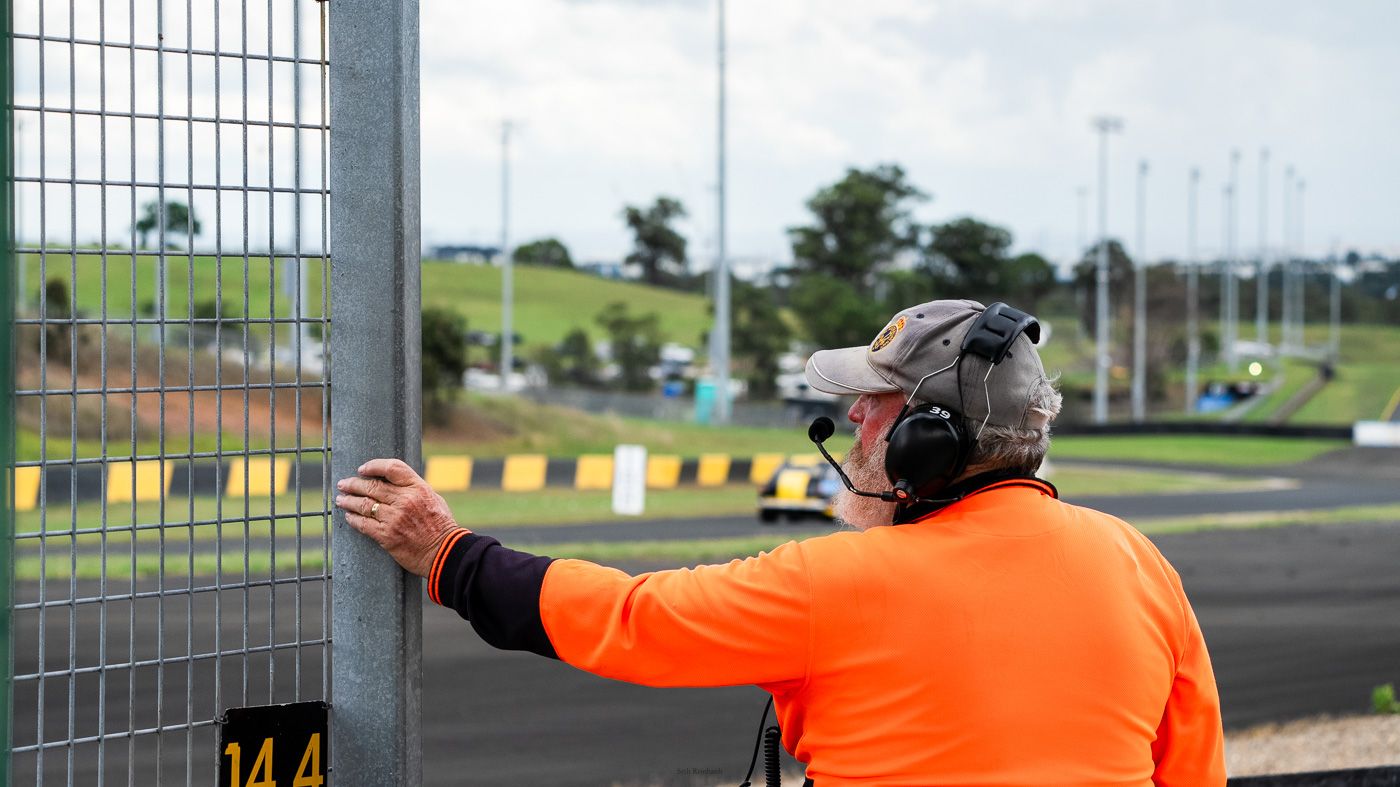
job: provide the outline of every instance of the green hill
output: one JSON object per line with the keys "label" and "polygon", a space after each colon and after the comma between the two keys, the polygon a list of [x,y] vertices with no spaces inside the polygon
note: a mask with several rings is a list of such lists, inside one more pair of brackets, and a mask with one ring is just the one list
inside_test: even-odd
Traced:
{"label": "green hill", "polygon": [[[667,340],[698,348],[711,324],[707,299],[701,294],[684,293],[638,283],[606,279],[576,271],[518,265],[514,270],[514,330],[522,336],[525,345],[555,344],[575,327],[583,327],[593,338],[605,338],[602,329],[593,321],[596,314],[609,303],[625,302],[633,315],[656,312]],[[467,318],[470,330],[501,331],[501,269],[489,266],[424,261],[422,272],[423,304],[450,308]]]}
{"label": "green hill", "polygon": [[[570,270],[516,266],[514,278],[515,301],[514,327],[527,345],[555,344],[576,326],[586,329],[594,338],[605,338],[594,317],[605,305],[619,301],[626,303],[633,314],[657,313],[667,340],[698,348],[712,321],[704,295],[669,290],[632,282],[612,280]],[[426,261],[422,265],[423,304],[450,308],[468,319],[469,329],[499,332],[501,316],[501,269],[489,266]],[[197,304],[215,299],[217,293],[229,307],[226,317],[244,314],[245,259],[229,254],[220,257],[196,255],[191,266],[188,257],[169,256],[168,302],[172,319],[186,318],[190,300]],[[156,258],[137,253],[134,276],[129,252],[115,251],[106,256],[107,318],[117,320],[133,317],[133,289],[136,316],[149,317],[156,295]],[[75,259],[57,254],[46,257],[42,278],[38,255],[26,255],[28,303],[37,303],[44,279],[75,280],[78,311],[96,317],[103,313],[103,271],[101,255],[80,255]],[[289,317],[294,303],[282,293],[280,260],[275,268],[264,255],[247,259],[248,316],[259,320],[269,317],[271,295],[276,301],[276,317]],[[319,317],[322,294],[320,260],[312,260],[308,274],[310,292],[308,317]],[[255,336],[266,337],[265,324],[249,329]],[[192,266],[194,273],[191,292],[188,272]],[[275,292],[269,285],[270,280],[278,283]]]}

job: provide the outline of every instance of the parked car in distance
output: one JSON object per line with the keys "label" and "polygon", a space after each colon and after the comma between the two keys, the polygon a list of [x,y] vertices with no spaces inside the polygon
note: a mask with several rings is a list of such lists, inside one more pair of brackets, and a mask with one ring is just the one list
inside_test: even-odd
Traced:
{"label": "parked car in distance", "polygon": [[832,500],[842,487],[837,471],[818,455],[791,455],[760,489],[757,506],[760,520],[765,523],[776,523],[781,516],[793,521],[810,516],[832,517]]}

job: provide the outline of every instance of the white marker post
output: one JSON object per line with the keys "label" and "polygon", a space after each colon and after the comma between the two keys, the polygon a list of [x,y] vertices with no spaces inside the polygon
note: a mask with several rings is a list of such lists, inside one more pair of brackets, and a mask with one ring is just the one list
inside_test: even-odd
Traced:
{"label": "white marker post", "polygon": [[645,503],[647,452],[645,446],[631,445],[618,445],[615,449],[614,460],[612,508],[616,515],[638,516],[644,512]]}

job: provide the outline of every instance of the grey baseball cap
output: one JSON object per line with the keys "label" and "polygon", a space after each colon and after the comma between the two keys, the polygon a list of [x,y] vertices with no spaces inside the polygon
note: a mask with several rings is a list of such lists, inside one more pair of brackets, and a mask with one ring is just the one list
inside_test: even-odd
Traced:
{"label": "grey baseball cap", "polygon": [[[1017,337],[1001,363],[993,365],[992,361],[971,351],[957,364],[963,339],[986,307],[972,300],[937,300],[906,309],[895,315],[869,346],[819,351],[809,359],[804,373],[811,387],[828,393],[849,395],[901,392],[915,404],[934,403],[960,413],[970,422],[1022,429],[1044,429],[1049,419],[1044,415],[1030,410],[1030,397],[1035,387],[1047,378],[1032,340],[1024,333]],[[961,377],[961,396],[957,385]]]}

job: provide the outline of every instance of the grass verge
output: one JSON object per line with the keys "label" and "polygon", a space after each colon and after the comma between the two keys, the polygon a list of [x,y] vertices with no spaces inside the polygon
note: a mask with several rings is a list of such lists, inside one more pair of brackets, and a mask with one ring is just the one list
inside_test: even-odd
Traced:
{"label": "grass verge", "polygon": [[[244,556],[242,552],[227,552],[222,555],[194,553],[192,560],[189,554],[174,555],[138,554],[133,562],[129,553],[107,555],[105,562],[105,578],[113,581],[155,578],[163,574],[168,577],[215,577],[221,563],[222,572],[219,576],[225,582],[241,581],[244,576]],[[37,580],[98,579],[103,577],[104,558],[100,555],[77,555],[75,562],[70,553],[58,558],[43,559],[33,555],[16,557],[14,563],[14,577],[20,580]],[[296,576],[319,578],[325,564],[318,550],[303,554],[300,560],[300,573],[296,554],[278,555],[275,575],[280,578]],[[247,576],[255,580],[273,576],[272,559],[268,553],[252,553],[247,556]]]}
{"label": "grass verge", "polygon": [[[564,543],[530,547],[557,558],[573,558],[605,563],[632,561],[692,565],[740,559],[771,550],[788,541],[800,541],[814,536],[807,534],[781,535],[744,538],[617,542],[613,543],[595,542]],[[1149,535],[1179,532],[1190,532],[1242,527],[1257,528],[1313,524],[1353,524],[1400,521],[1400,505],[1354,507],[1325,511],[1271,511],[1177,519],[1143,520],[1132,523],[1142,532]]]}
{"label": "grass verge", "polygon": [[1064,496],[1106,496],[1136,494],[1172,494],[1259,490],[1279,487],[1279,479],[1233,477],[1206,473],[1174,472],[1117,467],[1109,465],[1062,465],[1054,465],[1048,478]]}
{"label": "grass verge", "polygon": [[1070,435],[1053,437],[1049,457],[1053,461],[1062,458],[1142,461],[1155,463],[1230,466],[1275,466],[1299,463],[1332,450],[1349,447],[1350,441],[1315,438],[1298,438],[1222,435],[1143,435],[1109,436]]}
{"label": "grass verge", "polygon": [[1281,511],[1264,511],[1201,515],[1193,517],[1136,519],[1131,523],[1144,534],[1199,531],[1232,528],[1257,528],[1320,524],[1352,524],[1372,522],[1400,521],[1400,504],[1344,507],[1335,509]]}

